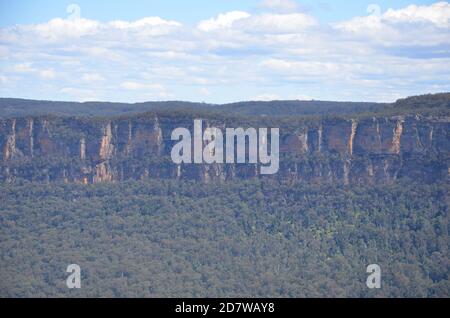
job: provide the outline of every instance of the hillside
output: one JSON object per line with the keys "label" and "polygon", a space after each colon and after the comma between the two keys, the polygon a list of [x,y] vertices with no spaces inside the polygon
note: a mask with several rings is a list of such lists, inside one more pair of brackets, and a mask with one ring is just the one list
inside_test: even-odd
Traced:
{"label": "hillside", "polygon": [[312,116],[316,115],[325,116],[337,116],[361,114],[382,114],[388,112],[392,113],[435,112],[448,112],[450,108],[449,93],[417,96],[403,99],[391,104],[379,103],[319,101],[252,101],[227,104],[218,104],[196,103],[177,101],[136,103],[86,102],[82,103],[74,102],[43,101],[9,98],[0,98],[0,117],[16,117],[46,115],[50,114],[62,116],[112,116],[141,113],[151,111],[198,111],[249,116],[268,116],[273,117]]}
{"label": "hillside", "polygon": [[[448,218],[450,155],[450,137],[449,94],[408,98],[389,105],[346,104],[332,106],[348,110],[336,115],[331,111],[321,115],[330,104],[318,105],[293,102],[243,103],[222,106],[227,112],[209,110],[220,106],[196,104],[160,104],[168,107],[135,114],[135,106],[116,104],[68,104],[19,101],[20,107],[1,100],[0,141],[2,152],[0,173],[0,297],[447,297],[450,293],[448,257]],[[171,132],[179,126],[192,130],[195,118],[202,118],[205,127],[280,127],[280,168],[278,174],[263,176],[258,174],[259,164],[174,164],[169,156],[172,147]],[[82,289],[70,290],[65,287],[66,265],[77,263],[82,267]],[[369,290],[365,284],[367,264],[381,265],[383,278],[381,290]],[[252,112],[267,113],[274,105],[280,109],[277,116],[251,116]],[[74,116],[88,109],[95,115],[98,110],[103,116]]]}
{"label": "hillside", "polygon": [[[336,186],[260,181],[241,181],[215,185],[173,180],[151,180],[91,185],[24,183],[0,186],[0,267],[0,297],[33,297],[446,297],[450,291],[448,264],[448,183],[429,185],[411,182],[388,186],[362,186],[346,189]],[[82,270],[82,289],[69,291],[65,285],[67,264],[78,263]],[[382,289],[372,291],[366,287],[366,265],[378,263],[382,270]]]}

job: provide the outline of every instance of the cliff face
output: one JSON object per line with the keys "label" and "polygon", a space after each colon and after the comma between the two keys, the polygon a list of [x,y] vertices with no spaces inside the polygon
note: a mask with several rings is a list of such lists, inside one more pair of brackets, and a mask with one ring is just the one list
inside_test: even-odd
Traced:
{"label": "cliff face", "polygon": [[[178,178],[193,179],[205,182],[242,178],[258,178],[258,166],[251,164],[191,164],[175,165],[170,159],[170,151],[175,142],[170,140],[172,130],[180,126],[193,130],[193,118],[146,116],[110,120],[93,120],[69,118],[47,118],[43,117],[8,119],[0,120],[0,147],[2,154],[0,177],[1,182],[11,182],[18,178],[34,181],[59,181],[85,183],[111,182],[132,179],[161,178]],[[429,182],[448,179],[450,171],[450,118],[428,118],[417,116],[374,118],[355,120],[335,119],[301,124],[297,127],[284,128],[280,124],[280,171],[272,176],[260,176],[266,178],[298,179],[307,182],[342,182],[346,184],[360,182],[370,183],[391,182],[400,177],[408,177]],[[213,119],[205,119],[204,127],[239,127],[232,123],[219,122]]]}

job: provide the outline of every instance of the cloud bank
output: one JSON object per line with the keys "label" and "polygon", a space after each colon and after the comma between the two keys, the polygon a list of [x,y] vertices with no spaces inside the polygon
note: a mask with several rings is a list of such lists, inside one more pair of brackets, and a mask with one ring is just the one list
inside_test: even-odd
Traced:
{"label": "cloud bank", "polygon": [[440,2],[426,6],[411,5],[397,10],[370,10],[370,14],[331,24],[321,23],[316,17],[299,11],[295,2],[288,0],[267,0],[262,2],[257,13],[238,11],[225,12],[192,25],[185,25],[180,22],[160,17],[148,17],[134,21],[115,21],[103,22],[81,18],[56,18],[40,24],[10,26],[0,29],[0,96],[70,100],[106,100],[123,101],[164,100],[169,99],[218,102],[269,98],[295,99],[307,96],[317,99],[390,101],[400,97],[428,92],[450,91],[450,3]]}

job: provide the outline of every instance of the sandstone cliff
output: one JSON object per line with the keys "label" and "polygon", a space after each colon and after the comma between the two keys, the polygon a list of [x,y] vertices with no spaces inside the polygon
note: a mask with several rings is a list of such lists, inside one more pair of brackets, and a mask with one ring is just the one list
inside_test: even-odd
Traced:
{"label": "sandstone cliff", "polygon": [[[105,120],[61,117],[44,117],[0,119],[0,147],[2,154],[0,182],[11,182],[17,179],[24,179],[32,181],[57,181],[87,183],[112,182],[130,179],[165,178],[180,178],[193,179],[205,182],[220,181],[237,178],[259,178],[256,165],[242,164],[209,165],[203,164],[177,165],[170,161],[170,151],[174,143],[170,138],[172,130],[177,127],[185,127],[192,130],[194,117],[178,117],[153,114],[146,114]],[[280,170],[277,175],[261,177],[270,178],[296,179],[311,182],[373,183],[390,182],[402,177],[429,182],[448,179],[450,171],[450,117],[424,117],[418,115],[355,119],[328,119],[300,122],[286,126],[280,122]],[[227,127],[238,127],[232,120],[205,118],[206,126]],[[270,122],[273,128],[277,122]]]}

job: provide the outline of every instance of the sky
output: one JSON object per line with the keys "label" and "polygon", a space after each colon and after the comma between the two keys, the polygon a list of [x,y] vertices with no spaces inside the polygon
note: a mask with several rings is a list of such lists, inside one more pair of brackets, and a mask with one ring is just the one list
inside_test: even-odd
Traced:
{"label": "sky", "polygon": [[0,0],[0,97],[10,97],[53,100],[138,102],[157,100],[181,100],[201,102],[222,103],[250,100],[298,99],[305,100],[373,101],[390,102],[403,97],[420,94],[450,91],[450,3],[443,1],[359,1],[231,0],[98,1],[20,0],[16,1]]}

